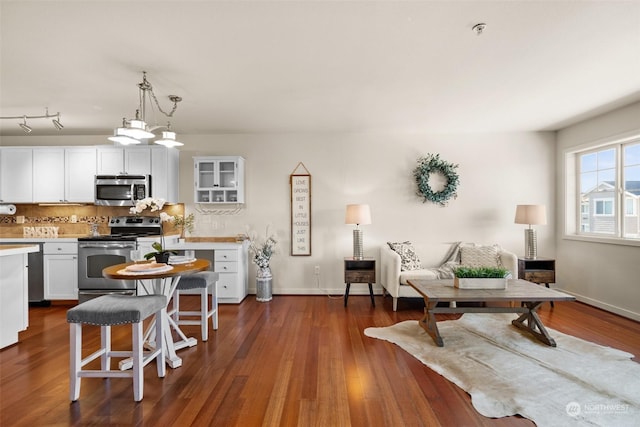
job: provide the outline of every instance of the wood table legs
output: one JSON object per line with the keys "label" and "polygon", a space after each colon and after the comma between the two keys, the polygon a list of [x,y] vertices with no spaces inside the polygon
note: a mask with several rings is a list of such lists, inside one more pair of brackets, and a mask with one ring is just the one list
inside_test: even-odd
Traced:
{"label": "wood table legs", "polygon": [[[347,307],[347,305],[350,289],[351,283],[347,282],[346,284],[346,288],[344,296],[344,307]],[[375,303],[373,291],[372,287],[372,283],[368,283],[369,290],[372,307],[375,307]]]}
{"label": "wood table legs", "polygon": [[536,338],[549,346],[556,347],[556,342],[548,333],[536,311],[543,302],[525,302],[524,304],[528,309],[528,311],[522,314],[519,318],[512,321],[512,325],[513,325],[532,334]]}
{"label": "wood table legs", "polygon": [[488,306],[478,307],[470,307],[436,308],[438,300],[425,298],[425,304],[424,315],[422,319],[418,321],[420,326],[427,332],[439,347],[443,347],[444,343],[438,329],[435,313],[463,313],[467,312],[482,313],[521,313],[520,317],[512,321],[512,325],[530,333],[538,340],[552,347],[556,347],[556,342],[548,333],[538,315],[537,311],[544,301],[524,302],[522,307],[492,307]]}
{"label": "wood table legs", "polygon": [[439,333],[435,316],[432,311],[437,305],[437,301],[429,301],[425,300],[424,316],[419,322],[420,326],[432,337],[437,346],[441,347],[445,346],[443,340]]}

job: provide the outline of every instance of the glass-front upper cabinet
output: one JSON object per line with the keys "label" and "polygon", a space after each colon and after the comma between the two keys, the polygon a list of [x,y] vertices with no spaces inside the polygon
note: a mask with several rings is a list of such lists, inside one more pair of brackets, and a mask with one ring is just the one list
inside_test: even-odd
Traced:
{"label": "glass-front upper cabinet", "polygon": [[194,157],[194,185],[195,189],[194,198],[195,203],[244,203],[244,165],[245,159],[239,156],[208,156],[204,157]]}

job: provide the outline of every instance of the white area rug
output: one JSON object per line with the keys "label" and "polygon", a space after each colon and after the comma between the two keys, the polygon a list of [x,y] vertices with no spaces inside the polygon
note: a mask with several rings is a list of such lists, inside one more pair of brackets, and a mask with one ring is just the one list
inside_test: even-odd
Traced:
{"label": "white area rug", "polygon": [[428,366],[469,393],[474,407],[481,414],[488,417],[500,417],[519,414],[535,422],[538,427],[555,426],[635,426],[640,426],[640,364],[630,360],[633,354],[602,346],[546,328],[556,341],[557,347],[550,347],[530,337],[527,333],[512,326],[513,314],[465,314],[458,320],[437,322],[445,347],[437,347],[430,336],[420,327],[417,320],[405,321],[389,327],[367,328],[364,332],[367,336],[389,341],[398,345]]}

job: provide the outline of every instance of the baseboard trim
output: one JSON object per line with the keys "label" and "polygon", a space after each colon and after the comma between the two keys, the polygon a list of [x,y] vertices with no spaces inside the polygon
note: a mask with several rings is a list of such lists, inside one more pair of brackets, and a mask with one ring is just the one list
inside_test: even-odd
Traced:
{"label": "baseboard trim", "polygon": [[640,321],[640,314],[626,309],[609,304],[592,298],[566,290],[562,289],[558,289],[556,290],[575,296],[576,300],[584,303],[613,313],[636,321]]}
{"label": "baseboard trim", "polygon": [[[309,288],[292,288],[280,289],[274,288],[272,292],[275,295],[338,295],[343,296],[345,292],[345,287],[329,289]],[[365,295],[369,296],[369,291],[366,283],[362,289],[356,289],[352,286],[349,293],[349,296],[358,295]],[[382,295],[382,289],[374,287],[374,295]],[[256,294],[256,288],[249,288],[249,294]]]}

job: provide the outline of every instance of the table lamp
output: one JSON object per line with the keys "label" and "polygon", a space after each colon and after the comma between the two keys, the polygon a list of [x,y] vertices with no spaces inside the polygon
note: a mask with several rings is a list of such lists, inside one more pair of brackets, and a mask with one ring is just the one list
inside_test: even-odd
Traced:
{"label": "table lamp", "polygon": [[544,205],[517,205],[515,217],[515,224],[527,224],[529,227],[525,231],[525,258],[529,259],[533,259],[537,258],[537,239],[536,232],[532,227],[532,225],[544,225],[547,223],[546,214],[546,209]]}
{"label": "table lamp", "polygon": [[369,205],[365,204],[350,204],[346,206],[345,224],[356,224],[356,227],[353,231],[353,259],[363,259],[363,237],[362,231],[359,227],[360,224],[371,224],[371,217]]}

